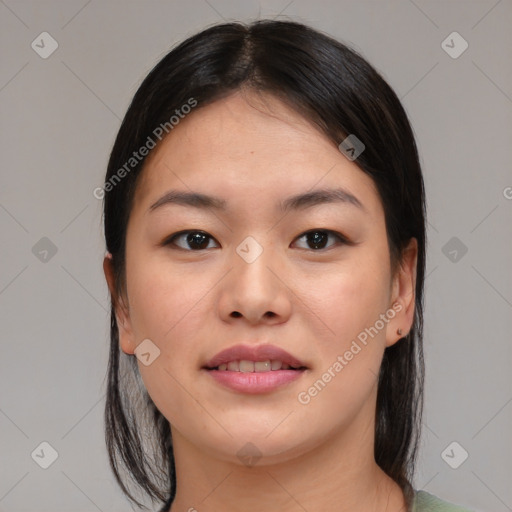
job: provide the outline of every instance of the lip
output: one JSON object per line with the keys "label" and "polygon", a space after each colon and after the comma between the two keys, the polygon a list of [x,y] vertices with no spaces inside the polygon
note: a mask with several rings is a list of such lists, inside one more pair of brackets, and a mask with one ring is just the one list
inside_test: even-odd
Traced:
{"label": "lip", "polygon": [[[304,363],[284,350],[276,346],[270,344],[253,346],[243,345],[242,344],[233,346],[222,351],[217,354],[202,367],[207,370],[212,370],[222,364],[237,360],[261,361],[270,360],[277,360],[294,367],[306,367]],[[275,372],[284,371],[288,370],[278,370]]]}
{"label": "lip", "polygon": [[248,394],[259,394],[271,392],[284,385],[297,380],[306,372],[306,369],[294,370],[276,370],[264,372],[258,372],[246,373],[226,370],[224,371],[203,369],[218,383],[236,392]]}
{"label": "lip", "polygon": [[[258,394],[271,392],[284,385],[295,381],[301,377],[308,368],[302,361],[284,350],[274,345],[267,344],[257,346],[239,345],[233,346],[218,353],[202,367],[202,371],[206,371],[216,382],[234,391],[249,394]],[[275,370],[263,372],[242,372],[216,369],[219,365],[237,360],[261,361],[270,360],[277,360],[299,369],[293,370]]]}

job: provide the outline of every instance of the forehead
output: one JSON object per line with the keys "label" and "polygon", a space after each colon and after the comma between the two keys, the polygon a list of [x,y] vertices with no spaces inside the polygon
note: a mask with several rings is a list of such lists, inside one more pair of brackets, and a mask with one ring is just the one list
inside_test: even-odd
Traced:
{"label": "forehead", "polygon": [[194,111],[179,122],[147,158],[137,187],[135,204],[146,207],[170,188],[208,193],[227,198],[250,192],[253,197],[260,195],[260,199],[281,197],[319,187],[342,186],[360,197],[364,203],[380,202],[372,179],[339,151],[337,145],[326,137],[318,128],[272,95],[237,92],[230,96]]}

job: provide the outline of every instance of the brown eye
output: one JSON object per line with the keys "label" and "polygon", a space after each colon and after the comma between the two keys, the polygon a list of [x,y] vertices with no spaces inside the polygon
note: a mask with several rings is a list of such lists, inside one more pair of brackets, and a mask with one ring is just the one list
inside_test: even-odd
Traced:
{"label": "brown eye", "polygon": [[[209,244],[210,241],[214,241],[213,237],[202,231],[185,231],[172,235],[163,245],[175,245],[181,249],[195,251],[206,250],[204,249],[212,248]],[[178,240],[182,243],[177,243]]]}
{"label": "brown eye", "polygon": [[304,248],[311,248],[315,250],[321,250],[332,247],[332,246],[337,244],[336,243],[327,245],[329,238],[333,239],[337,239],[339,243],[348,243],[347,239],[339,233],[328,230],[317,230],[308,231],[296,239],[299,240],[305,240],[308,247]]}

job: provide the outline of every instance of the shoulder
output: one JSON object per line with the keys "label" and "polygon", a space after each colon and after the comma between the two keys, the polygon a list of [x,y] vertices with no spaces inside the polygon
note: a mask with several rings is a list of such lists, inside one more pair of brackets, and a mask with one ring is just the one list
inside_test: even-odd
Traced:
{"label": "shoulder", "polygon": [[450,503],[442,500],[431,494],[420,490],[421,491],[416,491],[413,503],[412,512],[471,512],[470,510]]}

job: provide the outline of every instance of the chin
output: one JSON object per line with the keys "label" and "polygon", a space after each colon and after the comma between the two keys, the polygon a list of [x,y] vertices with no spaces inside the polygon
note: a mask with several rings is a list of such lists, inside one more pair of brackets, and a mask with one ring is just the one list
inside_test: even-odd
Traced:
{"label": "chin", "polygon": [[204,446],[213,456],[228,462],[250,467],[258,465],[263,466],[284,463],[302,455],[315,447],[318,441],[312,434],[296,426],[295,435],[291,435],[288,429],[272,432],[267,427],[263,430],[255,429],[253,424],[245,431],[240,425],[234,426],[225,425],[233,437],[228,437],[224,434],[220,439],[215,436],[199,439],[194,444]]}

